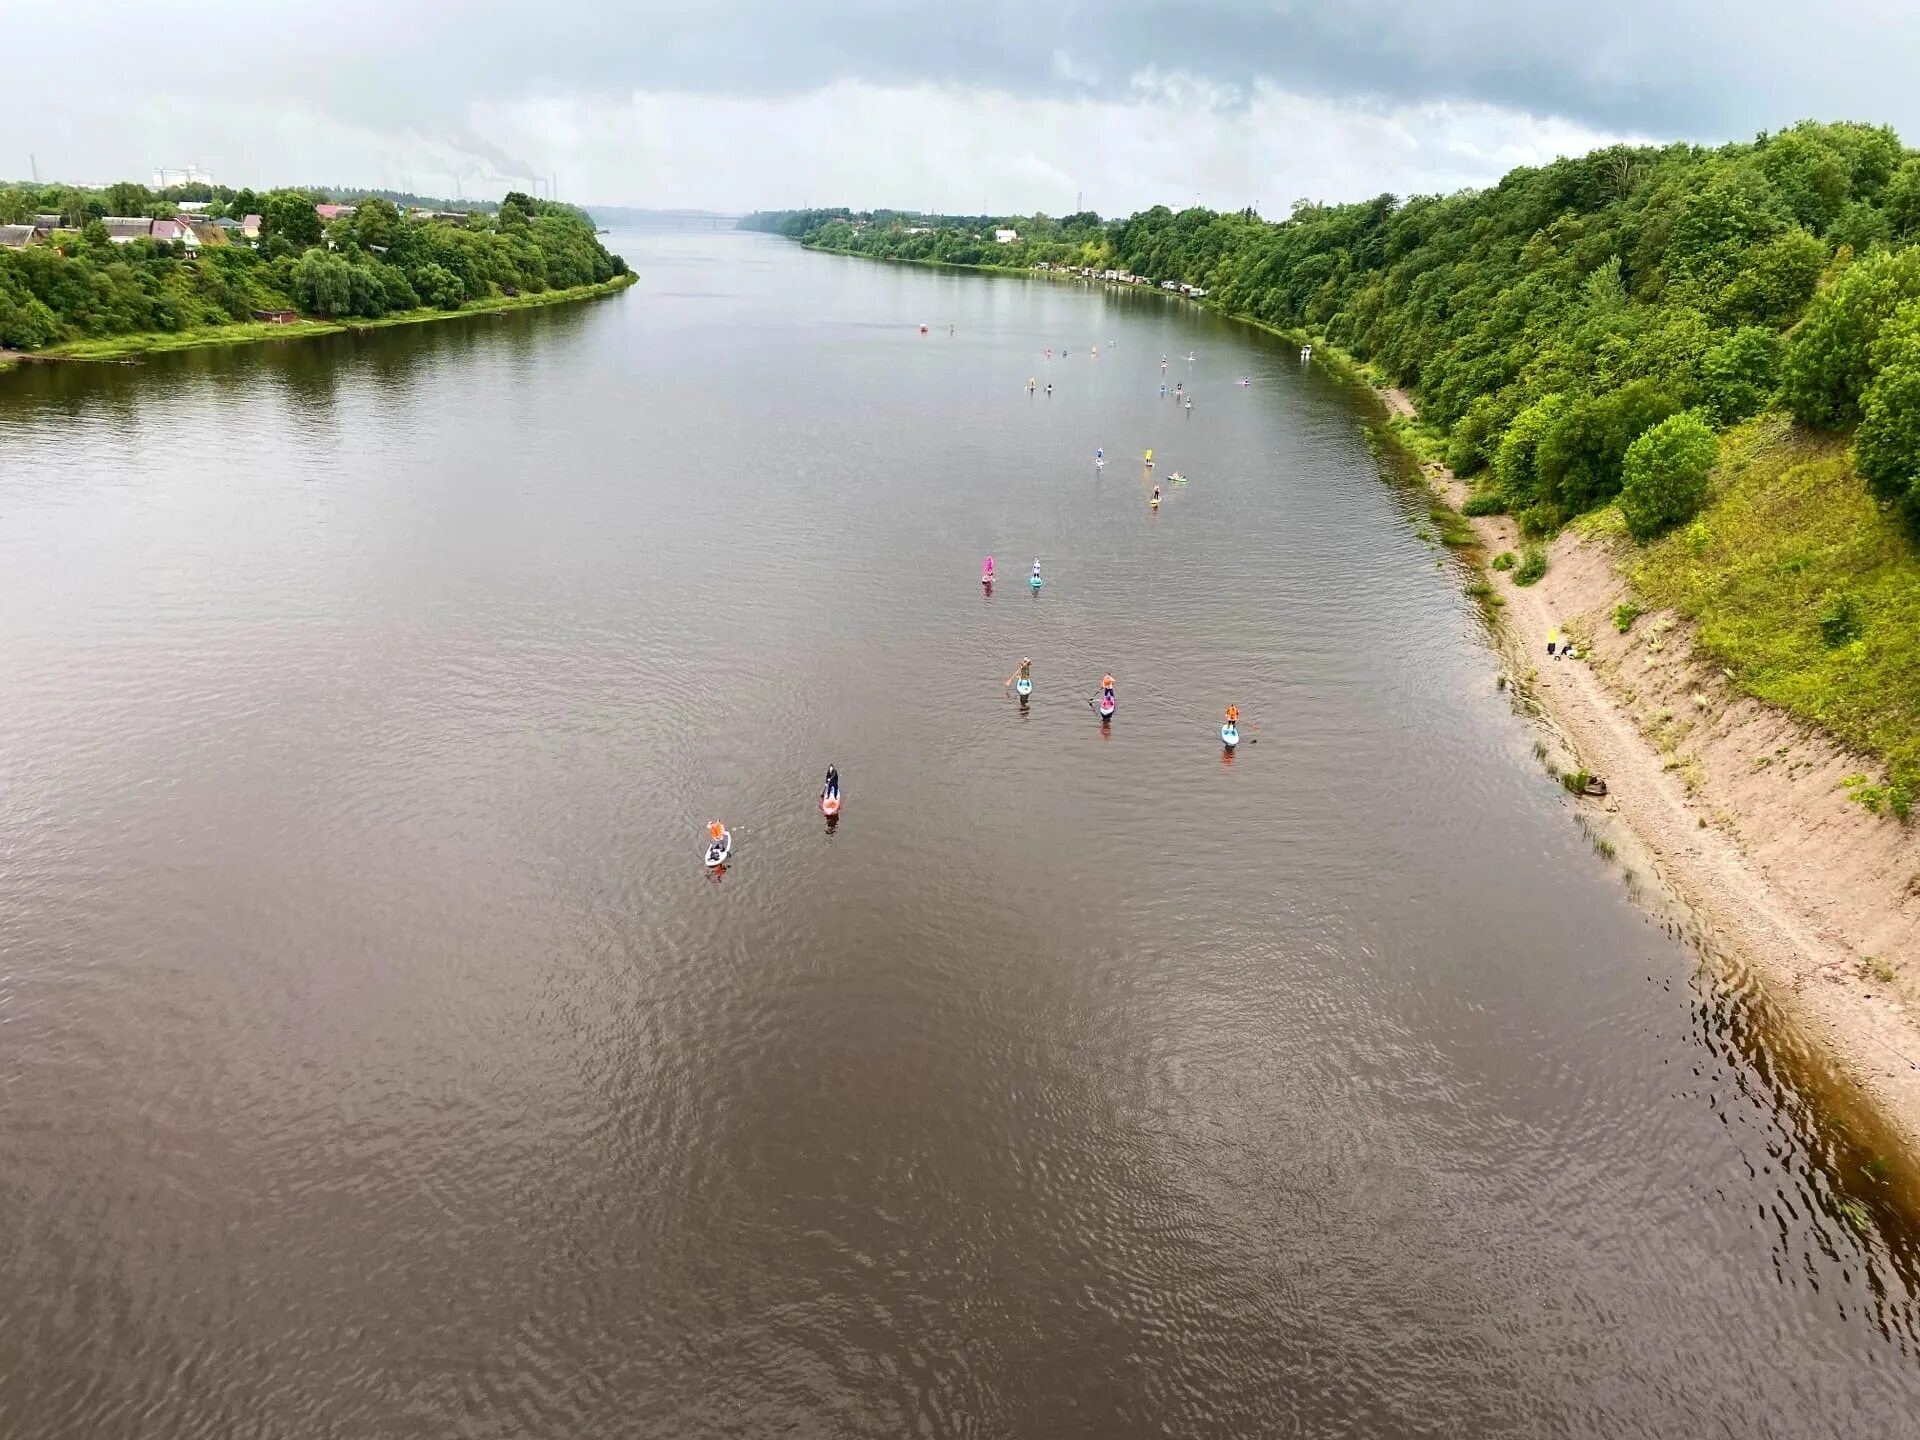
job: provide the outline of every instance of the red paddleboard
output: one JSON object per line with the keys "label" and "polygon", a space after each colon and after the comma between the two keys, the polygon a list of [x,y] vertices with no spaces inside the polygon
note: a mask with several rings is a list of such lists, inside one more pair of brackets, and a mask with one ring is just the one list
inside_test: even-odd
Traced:
{"label": "red paddleboard", "polygon": [[841,803],[839,797],[823,796],[820,802],[820,807],[823,814],[829,818],[836,817],[839,812]]}

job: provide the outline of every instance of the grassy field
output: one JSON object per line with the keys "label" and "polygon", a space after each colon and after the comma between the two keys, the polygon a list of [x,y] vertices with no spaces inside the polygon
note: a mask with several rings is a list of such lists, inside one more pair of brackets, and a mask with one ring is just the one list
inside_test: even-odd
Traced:
{"label": "grassy field", "polygon": [[1749,692],[1811,721],[1884,760],[1890,778],[1910,790],[1920,789],[1920,555],[1852,473],[1845,439],[1802,432],[1782,415],[1765,415],[1724,435],[1711,500],[1696,522],[1649,546],[1629,568],[1634,587],[1651,605],[1671,607],[1699,623],[1699,643]]}
{"label": "grassy field", "polygon": [[295,339],[315,335],[443,321],[563,303],[612,293],[634,283],[636,276],[628,273],[601,284],[515,296],[496,296],[469,302],[457,311],[424,308],[372,319],[337,321],[308,319],[286,324],[248,322],[183,331],[119,335],[52,346],[29,357],[0,357],[0,369],[11,359],[94,361],[189,349]]}

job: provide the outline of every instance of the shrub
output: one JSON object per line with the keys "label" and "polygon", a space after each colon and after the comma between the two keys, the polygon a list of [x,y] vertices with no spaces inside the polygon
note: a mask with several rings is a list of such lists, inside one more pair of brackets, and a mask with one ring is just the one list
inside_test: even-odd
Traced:
{"label": "shrub", "polygon": [[1707,406],[1719,423],[1727,426],[1762,410],[1777,386],[1781,343],[1775,332],[1749,325],[1738,330],[1720,344],[1707,351],[1702,361],[1702,388]]}
{"label": "shrub", "polygon": [[1629,446],[1643,433],[1681,408],[1651,380],[1637,380],[1611,392],[1569,404],[1542,436],[1535,458],[1542,494],[1566,514],[1577,514],[1611,498],[1621,486],[1621,467]]}
{"label": "shrub", "polygon": [[1528,538],[1544,538],[1556,534],[1564,522],[1566,517],[1559,507],[1549,503],[1541,503],[1530,506],[1519,512],[1517,518],[1520,530]]}
{"label": "shrub", "polygon": [[1491,564],[1493,569],[1500,571],[1512,570],[1517,562],[1517,558],[1512,551],[1503,551],[1492,559]]}
{"label": "shrub", "polygon": [[1851,799],[1873,814],[1890,813],[1902,824],[1908,823],[1911,817],[1913,796],[1905,785],[1897,783],[1872,784],[1865,774],[1854,774],[1843,778],[1842,785],[1849,793]]}
{"label": "shrub", "polygon": [[1630,600],[1616,605],[1612,618],[1618,632],[1624,634],[1630,630],[1634,622],[1643,612],[1642,607],[1636,602]]}
{"label": "shrub", "polygon": [[1520,412],[1508,427],[1494,454],[1493,466],[1499,491],[1510,506],[1524,506],[1532,503],[1539,497],[1540,485],[1536,461],[1540,441],[1567,403],[1566,396],[1555,393],[1545,396]]}
{"label": "shrub", "polygon": [[1505,514],[1507,507],[1505,502],[1495,491],[1483,490],[1474,493],[1468,497],[1462,507],[1461,513],[1469,517],[1487,516]]}
{"label": "shrub", "polygon": [[1817,623],[1822,643],[1827,649],[1836,649],[1857,640],[1861,632],[1861,619],[1858,605],[1851,593],[1843,592],[1831,598],[1818,618]]}
{"label": "shrub", "polygon": [[410,276],[413,287],[422,301],[436,308],[450,310],[459,309],[466,299],[463,283],[450,269],[433,262],[425,262],[418,266]]}
{"label": "shrub", "polygon": [[1643,542],[1676,524],[1692,520],[1706,498],[1709,475],[1718,455],[1718,441],[1712,429],[1694,412],[1684,412],[1657,423],[1632,443],[1623,460],[1623,485],[1618,503],[1630,533]]}
{"label": "shrub", "polygon": [[1529,586],[1535,583],[1547,573],[1548,559],[1545,549],[1539,546],[1529,546],[1514,573],[1514,584],[1522,586]]}

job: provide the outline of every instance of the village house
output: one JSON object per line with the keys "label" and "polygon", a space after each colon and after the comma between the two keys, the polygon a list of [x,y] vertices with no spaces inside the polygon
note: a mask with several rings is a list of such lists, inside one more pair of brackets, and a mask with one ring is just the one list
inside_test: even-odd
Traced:
{"label": "village house", "polygon": [[349,217],[357,213],[357,206],[341,204],[316,204],[314,208],[317,215],[324,221],[331,221],[338,218]]}
{"label": "village house", "polygon": [[158,220],[151,221],[150,237],[157,242],[172,242],[190,235],[191,231],[188,225],[178,220]]}
{"label": "village house", "polygon": [[15,225],[0,225],[0,248],[22,249],[35,239],[36,232],[35,227],[29,223]]}
{"label": "village house", "polygon": [[1005,245],[1016,243],[1019,239],[1017,230],[1008,228],[995,229],[995,239],[998,244]]}
{"label": "village house", "polygon": [[101,220],[111,243],[125,244],[137,239],[151,237],[153,222],[146,217],[124,217],[106,216]]}
{"label": "village house", "polygon": [[62,227],[62,217],[57,214],[36,214],[33,218],[33,227],[37,238],[45,238],[51,235],[53,231]]}
{"label": "village house", "polygon": [[242,218],[240,225],[241,233],[249,239],[257,239],[260,233],[262,221],[262,216],[258,214],[248,214]]}

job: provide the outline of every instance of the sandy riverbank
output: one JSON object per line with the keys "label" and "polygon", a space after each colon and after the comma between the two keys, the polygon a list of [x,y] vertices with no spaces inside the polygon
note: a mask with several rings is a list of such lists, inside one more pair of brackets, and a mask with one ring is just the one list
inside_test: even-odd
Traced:
{"label": "sandy riverbank", "polygon": [[[1798,719],[1741,693],[1717,666],[1695,653],[1688,624],[1669,612],[1647,611],[1622,634],[1613,621],[1614,607],[1632,596],[1616,562],[1630,553],[1630,542],[1570,527],[1551,544],[1549,572],[1533,587],[1515,586],[1509,572],[1490,575],[1503,604],[1498,630],[1514,682],[1532,699],[1577,766],[1606,777],[1608,797],[1580,802],[1597,809],[1697,925],[1708,948],[1751,982],[1797,1041],[1803,1069],[1886,1124],[1913,1163],[1920,1163],[1920,973],[1920,922],[1920,830],[1874,816],[1849,799],[1841,778],[1876,767]],[[1471,520],[1489,555],[1522,547],[1511,517]],[[1548,660],[1544,643],[1555,627],[1581,639],[1580,661]],[[1427,481],[1457,508],[1468,487],[1442,468],[1429,465]],[[1404,392],[1382,391],[1389,409],[1411,417],[1414,408]]]}

